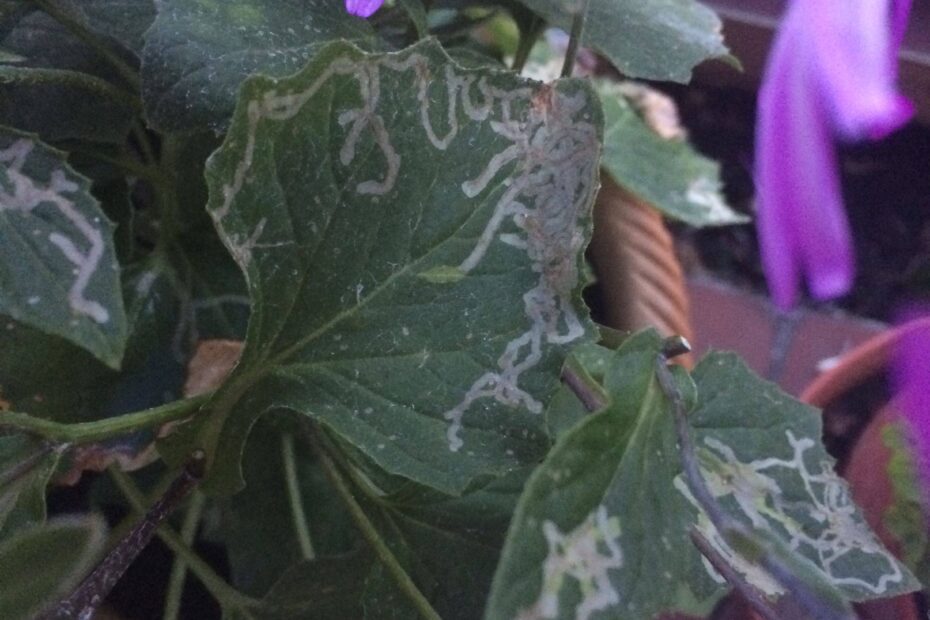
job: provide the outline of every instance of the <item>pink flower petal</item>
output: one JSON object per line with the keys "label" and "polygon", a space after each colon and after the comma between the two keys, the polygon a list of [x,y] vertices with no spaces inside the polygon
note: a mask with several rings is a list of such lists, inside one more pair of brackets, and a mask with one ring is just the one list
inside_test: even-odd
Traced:
{"label": "pink flower petal", "polygon": [[879,138],[900,126],[912,116],[914,107],[895,90],[896,58],[911,0],[794,0],[786,13],[773,46],[759,98],[756,149],[757,221],[763,264],[775,304],[786,310],[798,300],[802,279],[806,280],[812,296],[822,300],[844,295],[853,284],[854,256],[849,227],[844,214],[834,141],[838,137],[850,139]]}
{"label": "pink flower petal", "polygon": [[902,326],[903,333],[895,354],[893,368],[893,379],[895,394],[902,413],[910,428],[910,434],[915,448],[920,474],[925,487],[930,489],[930,315],[925,315]]}
{"label": "pink flower petal", "polygon": [[381,6],[384,0],[345,0],[345,7],[347,12],[358,17],[367,18],[374,14]]}

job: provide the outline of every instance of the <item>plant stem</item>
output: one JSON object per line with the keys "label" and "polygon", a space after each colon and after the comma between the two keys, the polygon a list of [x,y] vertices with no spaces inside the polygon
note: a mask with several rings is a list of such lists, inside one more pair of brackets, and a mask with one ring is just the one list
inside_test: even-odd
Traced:
{"label": "plant stem", "polygon": [[[138,119],[132,123],[131,132],[137,143],[143,158],[148,164],[153,165],[158,164],[158,158],[145,127]],[[164,182],[166,176],[162,168],[162,181]],[[170,175],[166,178],[172,178]]]}
{"label": "plant stem", "polygon": [[82,23],[64,11],[48,0],[31,0],[42,10],[61,24],[77,38],[89,46],[110,63],[120,76],[136,91],[140,91],[141,81],[136,70],[127,63],[109,48],[100,37],[90,30]]}
{"label": "plant stem", "polygon": [[63,599],[48,617],[91,617],[132,563],[149,543],[157,528],[190,493],[202,477],[204,455],[200,453],[191,458],[167,490],[132,528],[67,598]]}
{"label": "plant stem", "polygon": [[296,459],[293,434],[288,433],[281,436],[281,448],[290,507],[294,527],[304,561],[316,558],[309,530],[307,517],[303,505],[296,467]]}
{"label": "plant stem", "polygon": [[84,89],[98,95],[112,100],[119,104],[127,107],[137,114],[142,113],[142,104],[136,96],[96,76],[81,72],[62,69],[0,65],[0,83],[8,83],[19,82],[34,85],[46,84],[50,85],[73,86]]}
{"label": "plant stem", "polygon": [[[169,579],[169,583],[165,601],[163,620],[177,620],[179,616],[182,596],[187,574],[187,564],[182,556],[176,555],[172,567]],[[195,490],[191,497],[181,528],[180,536],[182,541],[188,548],[192,546],[203,512],[206,502],[203,494]]]}
{"label": "plant stem", "polygon": [[511,70],[518,74],[521,73],[540,34],[544,29],[545,25],[545,21],[538,16],[534,14],[525,28],[520,29],[518,46],[516,51]]}
{"label": "plant stem", "polygon": [[[175,554],[183,558],[188,567],[223,608],[250,608],[260,606],[261,602],[243,594],[231,586],[191,549],[173,529],[166,524],[161,524],[155,533]],[[116,484],[127,500],[134,511],[141,514],[144,510],[144,497],[130,477],[124,472],[112,467],[108,471]]]}
{"label": "plant stem", "polygon": [[759,592],[742,578],[713,547],[710,543],[695,527],[690,530],[690,537],[693,543],[714,568],[731,586],[735,588],[758,614],[767,620],[784,620],[778,613]]}
{"label": "plant stem", "polygon": [[438,614],[401,565],[353,495],[351,489],[313,428],[308,422],[306,436],[317,455],[330,481],[349,511],[356,526],[382,563],[394,579],[396,584],[413,604],[424,620],[442,620]]}
{"label": "plant stem", "polygon": [[577,0],[579,4],[577,9],[573,16],[569,42],[561,74],[561,77],[571,77],[579,47],[580,47],[586,21],[589,4],[589,0]]}
{"label": "plant stem", "polygon": [[22,413],[10,412],[0,412],[0,428],[20,431],[36,435],[57,443],[91,443],[188,417],[196,412],[209,398],[210,393],[195,397],[176,401],[145,410],[90,422],[74,423],[62,423]]}
{"label": "plant stem", "polygon": [[607,401],[603,394],[600,393],[595,386],[589,385],[587,381],[566,363],[561,373],[561,380],[575,395],[579,399],[586,410],[592,413],[600,410],[607,406]]}

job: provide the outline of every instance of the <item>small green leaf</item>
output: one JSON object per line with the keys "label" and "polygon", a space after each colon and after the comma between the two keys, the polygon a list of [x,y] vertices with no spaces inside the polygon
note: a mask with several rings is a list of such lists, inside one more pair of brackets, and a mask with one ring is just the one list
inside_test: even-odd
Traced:
{"label": "small green leaf", "polygon": [[89,181],[69,167],[63,154],[42,143],[33,136],[0,127],[0,311],[19,321],[67,339],[83,347],[112,367],[119,368],[127,339],[127,327],[113,242],[113,227],[91,194]]}
{"label": "small green leaf", "polygon": [[[532,477],[519,503],[495,580],[486,618],[542,617],[584,617],[598,612],[604,617],[635,620],[672,610],[702,615],[725,590],[724,582],[704,561],[688,537],[694,526],[739,573],[764,594],[776,598],[786,591],[779,582],[728,544],[696,506],[680,473],[680,461],[669,403],[657,384],[653,369],[661,343],[656,334],[647,332],[629,339],[618,351],[604,377],[613,402],[605,411],[589,416],[561,436],[548,457]],[[891,596],[915,589],[916,581],[878,542],[851,501],[848,488],[832,471],[832,461],[819,444],[821,427],[818,412],[789,398],[773,385],[757,378],[733,356],[712,354],[693,372],[698,398],[688,416],[708,486],[722,508],[759,535],[737,548],[744,553],[769,553],[820,593],[825,605],[843,609],[849,602]],[[679,369],[677,378],[689,392],[687,375]]]}
{"label": "small green leaf", "polygon": [[367,21],[348,15],[342,2],[330,0],[280,0],[273,2],[254,0],[165,0],[158,4],[158,16],[146,34],[143,55],[143,97],[148,118],[154,127],[164,131],[225,129],[232,114],[240,84],[252,73],[280,76],[290,74],[302,67],[326,42],[341,39],[355,42],[364,47],[374,47],[375,35]]}
{"label": "small green leaf", "polygon": [[902,543],[903,560],[923,584],[930,583],[930,536],[927,531],[924,503],[924,497],[914,456],[911,452],[912,448],[907,438],[907,428],[901,422],[883,426],[881,433],[884,445],[890,450],[891,454],[888,464],[888,475],[893,489],[893,499],[884,516],[884,525],[893,536]]}
{"label": "small green leaf", "polygon": [[106,530],[105,522],[97,516],[56,518],[43,525],[23,530],[0,544],[0,608],[0,616],[6,620],[29,620],[72,590],[79,582],[103,550]]}
{"label": "small green leaf", "polygon": [[[210,411],[164,448],[177,459],[194,446],[203,446],[214,461],[207,488],[228,491],[239,485],[238,462],[243,442],[254,420],[269,408],[284,407],[312,416],[387,471],[452,494],[463,493],[476,478],[504,473],[540,458],[548,444],[543,431],[542,407],[557,387],[559,370],[569,346],[593,337],[581,303],[582,255],[596,179],[600,118],[596,100],[584,82],[568,80],[545,86],[502,72],[463,69],[453,64],[433,40],[394,55],[366,55],[348,44],[335,44],[320,52],[302,73],[287,79],[256,77],[247,81],[225,144],[209,161],[210,209],[229,249],[247,276],[253,307],[247,343],[237,371],[209,405]],[[466,277],[442,284],[427,282],[420,274],[454,264]]]}
{"label": "small green leaf", "polygon": [[723,195],[719,164],[700,155],[683,139],[664,139],[649,127],[637,112],[629,97],[629,86],[601,80],[597,86],[605,114],[605,139],[602,165],[617,183],[670,217],[698,227],[744,223],[749,219],[733,211],[727,204]]}
{"label": "small green leaf", "polygon": [[[694,0],[590,0],[582,45],[592,47],[609,59],[626,77],[689,82],[692,68],[704,60],[726,56],[727,48],[723,45],[720,20],[713,11]],[[575,0],[520,0],[526,6],[542,15],[552,24],[570,32],[573,12],[581,3]]]}

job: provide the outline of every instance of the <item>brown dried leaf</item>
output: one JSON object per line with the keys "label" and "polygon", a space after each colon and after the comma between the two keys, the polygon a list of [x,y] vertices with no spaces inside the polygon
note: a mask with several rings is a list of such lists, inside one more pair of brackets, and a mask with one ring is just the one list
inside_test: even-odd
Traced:
{"label": "brown dried leaf", "polygon": [[212,391],[219,387],[229,375],[239,360],[243,345],[241,341],[223,340],[203,340],[198,343],[196,350],[188,365],[188,373],[183,392],[185,397],[192,397]]}

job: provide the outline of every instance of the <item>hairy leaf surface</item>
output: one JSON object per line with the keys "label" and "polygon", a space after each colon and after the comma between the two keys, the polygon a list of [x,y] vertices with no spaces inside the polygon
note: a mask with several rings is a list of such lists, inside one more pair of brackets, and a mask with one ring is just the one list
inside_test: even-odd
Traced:
{"label": "hairy leaf surface", "polygon": [[[284,80],[259,77],[247,81],[227,141],[209,162],[210,210],[227,245],[246,275],[253,307],[246,348],[236,374],[212,402],[212,415],[199,421],[196,443],[220,460],[209,483],[216,490],[237,486],[240,445],[254,420],[269,408],[286,407],[316,418],[387,471],[455,495],[479,477],[500,474],[540,458],[547,446],[540,413],[557,385],[560,366],[570,346],[585,341],[591,331],[580,301],[581,263],[596,180],[600,117],[592,91],[575,80],[544,86],[501,72],[462,69],[451,62],[433,41],[397,54],[369,56],[344,43],[322,51],[300,75]],[[193,447],[189,442],[174,447],[174,454]]]}
{"label": "hairy leaf surface", "polygon": [[[531,480],[518,507],[496,576],[487,618],[599,618],[640,619],[671,609],[702,615],[725,588],[719,577],[703,560],[688,535],[695,526],[729,563],[759,590],[777,598],[785,590],[755,563],[742,559],[696,509],[680,471],[672,414],[652,371],[660,340],[647,332],[630,340],[619,351],[604,379],[614,401],[608,409],[587,418],[564,435]],[[832,472],[832,461],[820,445],[820,414],[751,374],[734,356],[713,353],[696,368],[697,401],[689,415],[705,479],[724,509],[756,530],[784,542],[782,553],[793,549],[798,565],[812,571],[837,595],[853,601],[892,596],[918,587],[914,579],[878,542],[851,501],[847,485]],[[681,370],[678,378],[687,389],[688,379]]]}
{"label": "hairy leaf surface", "polygon": [[63,337],[86,349],[113,368],[120,365],[127,336],[127,327],[113,242],[113,228],[89,190],[89,181],[69,167],[63,154],[42,143],[34,136],[7,129],[0,129],[0,313],[49,333]]}
{"label": "hairy leaf surface", "polygon": [[348,15],[342,2],[327,0],[278,0],[271,2],[256,0],[164,0],[158,4],[158,16],[147,34],[143,55],[143,95],[147,116],[155,127],[164,131],[224,129],[233,111],[240,84],[252,73],[282,76],[299,70],[325,43],[341,38],[368,47],[374,46],[374,32],[367,21]]}
{"label": "hairy leaf surface", "polygon": [[[605,56],[627,77],[689,82],[693,67],[705,60],[726,55],[728,50],[723,44],[720,21],[713,11],[694,0],[590,0],[582,44],[594,48]],[[552,24],[568,32],[571,28],[573,13],[581,3],[574,0],[521,0],[526,6],[542,15]]]}

